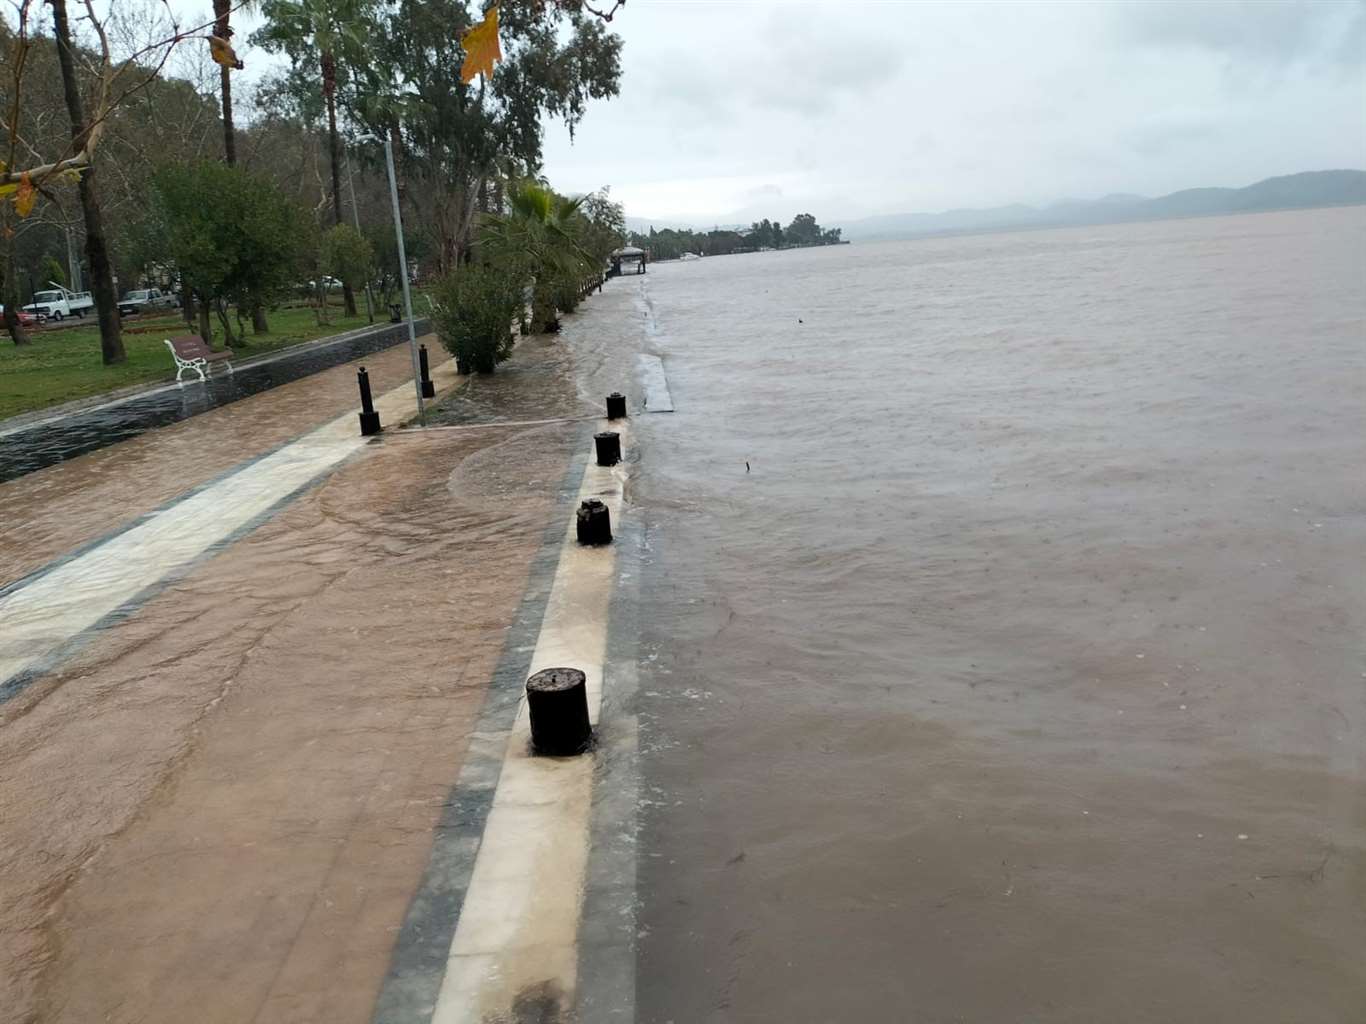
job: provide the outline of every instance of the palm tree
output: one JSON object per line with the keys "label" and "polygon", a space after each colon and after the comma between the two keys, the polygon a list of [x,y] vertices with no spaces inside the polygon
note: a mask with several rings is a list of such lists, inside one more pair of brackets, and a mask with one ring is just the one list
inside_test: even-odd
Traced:
{"label": "palm tree", "polygon": [[[230,75],[232,69],[226,66],[220,66],[221,109],[223,122],[225,162],[229,165],[235,165],[236,160],[235,145],[235,126],[233,118],[233,112]],[[233,31],[230,22],[230,17],[234,7],[233,0],[212,0],[215,18],[214,35],[225,41],[230,41]],[[237,3],[237,8],[246,11],[256,6],[254,2]]]}
{"label": "palm tree", "polygon": [[532,306],[533,325],[538,333],[558,331],[557,307],[572,293],[592,264],[592,259],[575,238],[582,198],[567,198],[536,182],[524,182],[511,189],[508,198],[508,212],[488,216],[481,230],[480,243],[483,251],[493,262],[516,268],[515,272],[533,283]]}
{"label": "palm tree", "polygon": [[[373,19],[374,0],[265,0],[261,10],[268,24],[253,36],[253,41],[271,52],[285,51],[298,65],[316,54],[327,115],[332,186],[332,201],[335,224],[343,224],[341,185],[341,153],[336,114],[336,93],[339,56],[354,66],[362,62],[370,32],[366,29]],[[346,315],[357,316],[354,291],[348,283],[343,285]]]}

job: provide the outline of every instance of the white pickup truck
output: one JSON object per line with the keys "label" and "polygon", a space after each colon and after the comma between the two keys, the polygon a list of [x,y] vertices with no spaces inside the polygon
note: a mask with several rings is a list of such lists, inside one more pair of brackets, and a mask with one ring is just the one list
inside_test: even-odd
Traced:
{"label": "white pickup truck", "polygon": [[85,313],[93,310],[93,300],[90,292],[73,292],[59,287],[53,290],[40,291],[35,293],[31,302],[23,307],[25,311],[49,320],[60,321],[69,316],[83,317]]}

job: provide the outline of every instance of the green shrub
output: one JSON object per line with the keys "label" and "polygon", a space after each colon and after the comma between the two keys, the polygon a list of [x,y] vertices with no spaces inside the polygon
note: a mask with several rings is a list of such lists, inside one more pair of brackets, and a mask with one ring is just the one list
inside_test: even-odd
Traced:
{"label": "green shrub", "polygon": [[488,373],[511,354],[514,342],[513,329],[522,309],[522,284],[516,275],[496,266],[479,264],[461,265],[434,288],[432,317],[440,342],[456,359],[460,371]]}

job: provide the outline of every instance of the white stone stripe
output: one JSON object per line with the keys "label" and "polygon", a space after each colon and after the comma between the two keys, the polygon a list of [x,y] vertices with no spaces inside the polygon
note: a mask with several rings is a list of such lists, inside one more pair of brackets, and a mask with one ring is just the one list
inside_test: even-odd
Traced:
{"label": "white stone stripe", "polygon": [[643,394],[645,411],[653,413],[675,411],[662,360],[659,356],[643,353],[637,355],[637,363]]}
{"label": "white stone stripe", "polygon": [[[575,758],[531,757],[529,721],[524,693],[505,752],[505,760],[463,904],[432,1024],[478,1024],[483,1021],[510,1019],[516,1004],[572,1006],[577,973],[577,937],[588,852],[594,757],[591,753]],[[532,673],[548,667],[569,666],[586,672],[590,717],[596,726],[600,711],[609,607],[615,570],[614,548],[580,548],[571,517],[530,668]],[[625,467],[603,468],[590,463],[586,468],[579,498],[597,497],[607,503],[614,526],[621,521]],[[619,423],[613,423],[626,445],[628,434]]]}
{"label": "white stone stripe", "polygon": [[[138,595],[265,513],[283,499],[340,463],[364,444],[355,412],[342,415],[264,458],[248,463],[244,468],[0,598],[0,686],[24,672],[44,666],[62,646]],[[384,394],[376,403],[385,422],[393,426],[416,407],[412,381]],[[454,364],[442,364],[443,379],[450,374]]]}

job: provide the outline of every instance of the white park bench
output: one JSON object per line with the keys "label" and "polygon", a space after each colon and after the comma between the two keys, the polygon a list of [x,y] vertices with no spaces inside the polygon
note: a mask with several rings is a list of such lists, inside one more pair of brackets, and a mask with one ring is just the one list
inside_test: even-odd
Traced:
{"label": "white park bench", "polygon": [[216,352],[210,349],[200,336],[191,334],[164,340],[172,354],[177,368],[176,381],[183,384],[181,377],[187,371],[198,372],[200,381],[206,380],[206,371],[213,363],[226,362],[230,374],[232,370],[231,360],[233,353],[229,348]]}

